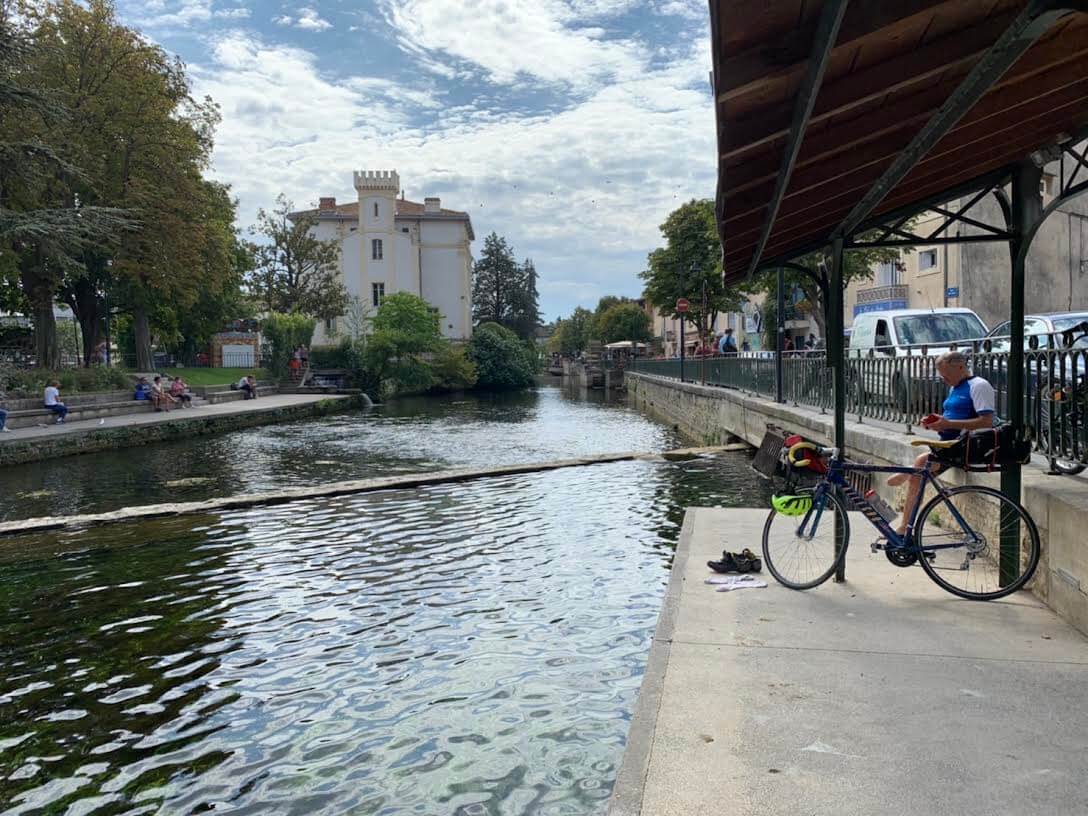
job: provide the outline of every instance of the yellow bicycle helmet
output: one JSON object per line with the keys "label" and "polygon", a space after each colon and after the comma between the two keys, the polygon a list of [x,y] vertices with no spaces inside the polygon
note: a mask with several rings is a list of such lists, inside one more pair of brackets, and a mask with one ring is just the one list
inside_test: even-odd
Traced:
{"label": "yellow bicycle helmet", "polygon": [[805,514],[812,506],[812,500],[811,496],[794,496],[788,495],[780,496],[774,495],[771,500],[772,507],[780,514],[790,516],[797,516]]}

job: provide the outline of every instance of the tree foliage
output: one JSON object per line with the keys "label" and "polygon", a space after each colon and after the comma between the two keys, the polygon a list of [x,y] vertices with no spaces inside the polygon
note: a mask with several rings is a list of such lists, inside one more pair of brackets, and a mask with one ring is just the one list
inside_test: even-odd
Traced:
{"label": "tree foliage", "polygon": [[588,347],[595,314],[582,307],[576,307],[570,317],[559,319],[552,337],[549,342],[549,351],[569,356],[575,355]]}
{"label": "tree foliage", "polygon": [[267,310],[283,312],[296,311],[323,320],[330,320],[346,312],[350,299],[339,275],[340,246],[335,239],[321,240],[311,232],[318,222],[316,212],[293,213],[294,204],[280,193],[273,211],[258,210],[258,223],[250,229],[251,233],[262,236],[267,243],[253,246],[255,264],[247,279],[247,287],[255,299]]}
{"label": "tree foliage", "polygon": [[476,327],[469,345],[468,357],[475,365],[477,376],[477,387],[494,390],[511,390],[529,387],[534,383],[537,366],[535,353],[511,330],[492,321]]}
{"label": "tree foliage", "polygon": [[[824,293],[828,285],[832,259],[830,247],[803,256],[794,262],[809,271],[804,273],[788,268],[783,275],[787,292],[795,290],[801,291],[821,337],[827,337],[826,324],[827,315]],[[844,286],[855,280],[868,280],[872,278],[874,265],[896,262],[899,258],[899,250],[894,249],[881,249],[848,250],[843,256],[843,282]],[[777,270],[768,270],[758,274],[744,287],[746,292],[767,294],[766,303],[777,298]],[[764,329],[777,337],[777,316],[773,326]],[[767,306],[764,311],[766,325]],[[776,338],[770,347],[778,343]]]}
{"label": "tree foliage", "polygon": [[438,383],[437,377],[425,356],[440,351],[447,342],[441,335],[439,315],[425,300],[407,292],[397,292],[384,299],[373,320],[373,330],[367,339],[365,354],[367,368],[376,380],[395,392],[413,392],[426,391]]}
{"label": "tree foliage", "polygon": [[476,324],[495,323],[513,330],[517,336],[527,340],[532,338],[541,321],[539,312],[536,269],[530,258],[520,265],[506,239],[493,232],[485,238],[483,250],[474,265],[473,304],[473,319]]}
{"label": "tree foliage", "polygon": [[[34,314],[39,350],[54,346],[51,305],[59,297],[73,307],[82,327],[84,350],[89,354],[102,335],[106,303],[132,316],[138,366],[149,367],[152,334],[177,332],[183,312],[227,289],[234,275],[234,206],[226,187],[204,180],[220,112],[212,100],[192,97],[184,65],[135,30],[121,25],[109,0],[49,0],[21,5],[18,19],[30,48],[14,47],[21,56],[15,70],[0,70],[1,98],[21,100],[22,112],[0,104],[0,131],[6,147],[0,149],[0,197],[7,212],[4,244],[14,248],[23,292]],[[5,25],[11,25],[10,3],[0,9]],[[0,36],[0,62],[9,39]]]}
{"label": "tree foliage", "polygon": [[[648,257],[648,268],[639,275],[646,281],[644,294],[660,313],[676,318],[680,316],[674,309],[678,298],[686,298],[691,304],[685,318],[694,322],[708,335],[715,313],[739,310],[741,298],[738,292],[724,286],[721,272],[719,239],[716,230],[713,202],[707,199],[689,201],[672,212],[660,227],[666,246],[653,250]],[[704,294],[707,309],[703,308]]]}
{"label": "tree foliage", "polygon": [[262,324],[262,333],[271,344],[271,358],[270,369],[275,376],[283,378],[288,375],[290,361],[295,350],[302,345],[310,346],[316,323],[313,319],[297,313],[274,313],[265,317]]}
{"label": "tree foliage", "polygon": [[594,331],[597,338],[604,344],[625,341],[648,342],[651,338],[651,321],[645,311],[632,301],[624,303],[617,303],[605,309],[594,321]]}

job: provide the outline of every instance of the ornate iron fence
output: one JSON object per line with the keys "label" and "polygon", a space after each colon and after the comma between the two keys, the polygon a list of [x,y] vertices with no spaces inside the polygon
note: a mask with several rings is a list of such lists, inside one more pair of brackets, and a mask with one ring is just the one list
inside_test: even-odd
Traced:
{"label": "ornate iron fence", "polygon": [[[1037,450],[1063,472],[1078,472],[1088,465],[1088,341],[1084,338],[1071,346],[1042,340],[1025,352],[1024,416]],[[948,389],[935,371],[939,352],[924,348],[902,349],[896,357],[877,352],[847,358],[847,414],[860,422],[869,419],[901,424],[910,434],[926,414],[941,412]],[[774,354],[737,355],[685,361],[684,381],[734,389],[770,399],[776,398]],[[790,353],[783,356],[783,399],[789,405],[810,407],[827,414],[833,407],[832,376],[823,351]],[[997,417],[1009,416],[1008,351],[994,351],[991,342],[978,341],[965,348],[973,373],[985,378],[995,387]],[[680,360],[637,360],[633,371],[680,379]]]}

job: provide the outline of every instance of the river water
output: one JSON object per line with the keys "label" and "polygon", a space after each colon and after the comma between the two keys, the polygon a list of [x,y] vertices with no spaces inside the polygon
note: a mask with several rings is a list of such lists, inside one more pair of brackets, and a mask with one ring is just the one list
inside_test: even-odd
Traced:
{"label": "river water", "polygon": [[[766,490],[741,453],[671,463],[628,462],[325,500],[0,542],[0,812],[98,813],[447,814],[602,814],[619,763],[685,505],[765,506]],[[681,444],[672,431],[618,404],[574,398],[554,388],[528,395],[399,402],[374,411],[18,468],[0,475],[2,494],[33,493],[5,511],[12,516],[96,510],[121,505],[465,465],[541,460],[608,451],[667,449]],[[735,550],[751,542],[722,542]]]}

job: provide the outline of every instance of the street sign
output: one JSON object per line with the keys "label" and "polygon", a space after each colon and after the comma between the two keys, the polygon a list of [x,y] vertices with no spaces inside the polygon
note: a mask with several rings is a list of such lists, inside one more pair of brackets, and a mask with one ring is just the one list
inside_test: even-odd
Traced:
{"label": "street sign", "polygon": [[685,298],[678,298],[676,302],[676,311],[680,313],[684,313],[688,311],[690,305],[688,300]]}
{"label": "street sign", "polygon": [[946,298],[955,298],[959,297],[959,287],[947,287],[946,292]]}

